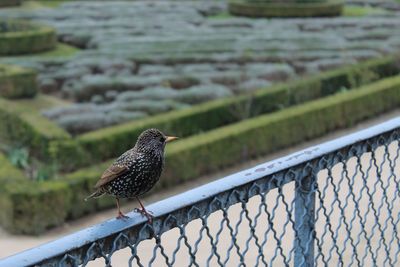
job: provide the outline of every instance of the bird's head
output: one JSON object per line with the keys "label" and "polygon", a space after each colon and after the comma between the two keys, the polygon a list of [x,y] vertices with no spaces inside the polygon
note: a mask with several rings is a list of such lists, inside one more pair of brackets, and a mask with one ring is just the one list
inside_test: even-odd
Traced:
{"label": "bird's head", "polygon": [[164,135],[160,130],[153,128],[146,130],[140,134],[137,141],[135,146],[138,152],[145,152],[158,151],[163,152],[166,144],[174,140],[178,139],[177,137]]}

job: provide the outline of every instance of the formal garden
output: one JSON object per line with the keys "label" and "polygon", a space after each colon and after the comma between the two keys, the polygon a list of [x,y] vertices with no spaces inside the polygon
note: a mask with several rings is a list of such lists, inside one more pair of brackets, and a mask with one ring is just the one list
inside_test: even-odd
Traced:
{"label": "formal garden", "polygon": [[[324,134],[399,107],[400,98],[400,2],[351,0],[346,3],[315,1],[305,10],[298,2],[287,8],[288,15],[272,12],[277,4],[267,2],[265,9],[258,7],[263,1],[124,1],[0,1],[0,5],[9,2],[17,6],[0,8],[0,193],[0,225],[12,233],[38,234],[52,227],[114,205],[112,197],[90,202],[83,201],[105,168],[120,154],[134,145],[137,136],[145,129],[155,127],[182,138],[168,147],[165,172],[157,188],[165,188]],[[291,16],[294,8],[303,10],[298,18],[275,18]]]}

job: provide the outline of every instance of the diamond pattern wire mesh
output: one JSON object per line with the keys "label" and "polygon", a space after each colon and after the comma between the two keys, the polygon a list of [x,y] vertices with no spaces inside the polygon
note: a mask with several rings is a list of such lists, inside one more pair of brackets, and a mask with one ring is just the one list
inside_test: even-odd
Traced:
{"label": "diamond pattern wire mesh", "polygon": [[307,162],[278,171],[255,181],[228,190],[209,198],[198,201],[190,206],[182,207],[167,215],[155,218],[153,225],[141,224],[113,235],[104,238],[57,258],[58,266],[105,266],[284,266],[399,266],[400,238],[398,231],[400,224],[400,170],[399,133],[397,129],[324,155]]}

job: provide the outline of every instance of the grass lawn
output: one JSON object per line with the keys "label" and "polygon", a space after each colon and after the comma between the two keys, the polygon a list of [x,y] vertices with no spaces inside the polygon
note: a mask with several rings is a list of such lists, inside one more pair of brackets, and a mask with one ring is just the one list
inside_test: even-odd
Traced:
{"label": "grass lawn", "polygon": [[58,43],[55,49],[48,51],[38,53],[30,54],[19,55],[7,56],[0,56],[0,61],[3,59],[23,58],[22,57],[29,59],[40,57],[68,57],[73,55],[81,49],[65,44],[61,43]]}
{"label": "grass lawn", "polygon": [[61,43],[58,43],[55,49],[32,55],[33,56],[51,57],[70,56],[74,54],[81,49],[76,48],[76,47]]}
{"label": "grass lawn", "polygon": [[27,0],[29,1],[24,1],[22,5],[23,8],[28,8],[30,9],[47,7],[49,8],[53,8],[57,7],[63,3],[65,2],[72,1],[70,0]]}
{"label": "grass lawn", "polygon": [[384,9],[375,7],[367,7],[352,5],[345,5],[342,15],[344,16],[353,17],[358,17],[370,15],[376,15],[387,14],[391,12]]}

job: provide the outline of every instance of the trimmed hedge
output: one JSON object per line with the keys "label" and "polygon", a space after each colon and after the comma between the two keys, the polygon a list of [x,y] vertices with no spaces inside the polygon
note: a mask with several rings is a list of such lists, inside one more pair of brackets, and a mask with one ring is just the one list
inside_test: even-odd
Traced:
{"label": "trimmed hedge", "polygon": [[[14,167],[8,160],[4,154],[0,152],[0,184],[4,185],[6,183],[17,183],[22,180],[25,180],[25,177],[22,171]],[[0,186],[0,193],[2,189]]]}
{"label": "trimmed hedge", "polygon": [[[397,57],[374,60],[324,73],[298,81],[278,85],[260,90],[251,95],[244,95],[205,103],[186,110],[176,111],[146,119],[131,122],[91,132],[77,137],[76,141],[64,143],[60,141],[53,144],[56,152],[53,154],[56,161],[63,165],[66,170],[102,161],[118,155],[132,147],[137,137],[143,130],[153,127],[158,128],[169,134],[185,137],[249,118],[321,97],[337,92],[344,88],[353,88],[382,78],[391,76],[399,73],[400,69]],[[72,159],[65,154],[63,150],[77,150],[76,156]]]}
{"label": "trimmed hedge", "polygon": [[76,192],[72,190],[72,186],[62,181],[35,182],[28,179],[23,172],[12,165],[5,156],[0,151],[0,225],[6,230],[13,233],[24,234],[37,234],[41,233],[50,227],[59,225],[63,223],[67,217],[67,213],[72,209],[68,205],[72,203],[72,197]]}
{"label": "trimmed hedge", "polygon": [[26,181],[15,186],[5,185],[6,196],[9,202],[8,206],[8,220],[2,223],[3,227],[9,232],[21,234],[39,234],[52,227],[62,224],[66,219],[66,215],[72,208],[70,205],[72,204],[71,200],[74,193],[70,188],[68,184],[62,181],[38,182]]}
{"label": "trimmed hedge", "polygon": [[17,6],[21,4],[21,0],[0,0],[0,7],[1,7]]}
{"label": "trimmed hedge", "polygon": [[316,100],[278,112],[261,116],[235,124],[213,130],[201,135],[190,137],[177,143],[168,150],[164,182],[167,185],[197,177],[233,164],[251,159],[303,141],[311,139],[340,128],[348,127],[362,120],[398,107],[400,103],[400,76],[396,76],[362,87],[357,90],[348,91]]}
{"label": "trimmed hedge", "polygon": [[12,223],[15,221],[14,214],[12,208],[12,202],[9,198],[5,193],[5,187],[10,184],[13,186],[17,185],[20,183],[24,183],[25,178],[23,172],[13,166],[8,160],[5,155],[0,152],[0,212],[0,223],[5,229],[9,229],[12,227]]}
{"label": "trimmed hedge", "polygon": [[56,140],[65,140],[70,139],[70,135],[61,128],[46,118],[40,115],[39,110],[59,104],[61,103],[50,96],[39,95],[33,99],[8,100],[6,99],[0,98],[0,139],[4,142],[15,145],[29,147],[34,154],[38,155],[42,152],[42,156],[46,156],[49,151],[50,142]]}
{"label": "trimmed hedge", "polygon": [[44,51],[53,49],[56,45],[57,38],[56,33],[54,29],[50,27],[37,24],[33,24],[28,22],[22,21],[7,20],[5,21],[0,21],[0,25],[7,30],[5,31],[0,31],[0,55],[13,55],[26,54]]}
{"label": "trimmed hedge", "polygon": [[15,98],[30,98],[35,96],[37,92],[38,88],[36,78],[36,72],[33,70],[11,65],[0,65],[0,96],[3,97],[12,99]]}
{"label": "trimmed hedge", "polygon": [[[216,129],[178,141],[167,147],[166,169],[157,188],[170,186],[249,159],[266,154],[281,148],[310,139],[339,128],[347,127],[359,121],[396,107],[400,104],[400,76],[390,78],[353,90],[326,97],[269,114],[263,115],[257,117]],[[58,180],[43,182],[34,186],[32,182],[21,183],[16,186],[4,186],[0,205],[5,208],[5,212],[14,216],[2,216],[1,224],[6,226],[9,231],[16,233],[38,234],[48,228],[57,225],[70,218],[76,218],[88,213],[114,205],[114,199],[105,197],[96,201],[84,202],[83,198],[92,191],[92,187],[101,173],[112,161],[98,165],[69,174]]]}
{"label": "trimmed hedge", "polygon": [[343,2],[330,0],[325,2],[285,2],[277,3],[279,2],[259,1],[237,0],[233,0],[228,3],[229,12],[234,15],[252,17],[316,17],[337,16],[341,14],[343,9]]}

